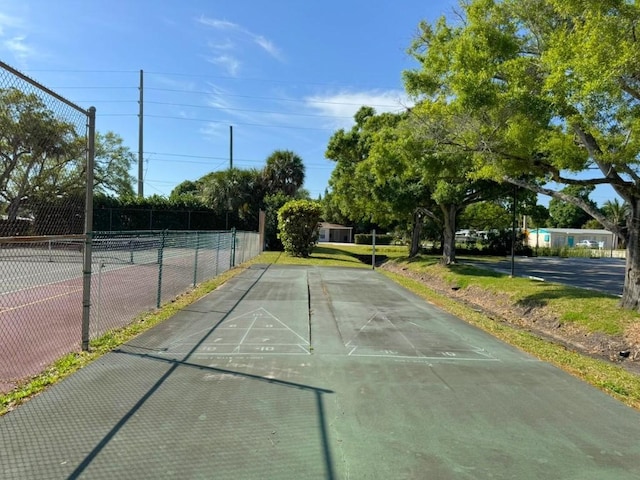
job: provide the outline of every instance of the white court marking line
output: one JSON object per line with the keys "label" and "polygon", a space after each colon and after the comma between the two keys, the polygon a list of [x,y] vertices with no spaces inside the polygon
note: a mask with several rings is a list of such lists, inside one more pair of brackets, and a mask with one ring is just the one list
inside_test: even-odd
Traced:
{"label": "white court marking line", "polygon": [[254,315],[253,321],[249,327],[248,326],[247,330],[235,349],[234,348],[234,353],[237,349],[239,352],[240,347],[249,333],[251,329],[251,328],[255,323],[259,317],[258,315]]}
{"label": "white court marking line", "polygon": [[[263,307],[261,307],[233,318],[226,320],[220,325],[219,329],[228,328],[232,327],[225,327],[224,324],[226,322],[230,322],[252,314],[254,315],[254,318],[260,317],[260,315],[256,315],[256,312],[264,313],[280,324],[284,329],[288,330],[301,340],[303,341],[305,345],[309,345],[309,341],[294,330],[273,314]],[[249,328],[253,327],[254,321]],[[262,327],[258,327],[256,328],[265,329]],[[290,345],[298,345],[293,343]]]}
{"label": "white court marking line", "polygon": [[377,316],[378,312],[377,310],[367,321],[358,331],[345,345],[346,347],[350,346],[351,342],[361,333],[363,329],[367,327],[372,320]]}
{"label": "white court marking line", "polygon": [[382,313],[382,318],[391,324],[410,346],[419,356],[423,355],[413,344],[395,324],[388,318],[386,314]]}
{"label": "white court marking line", "polygon": [[500,359],[494,358],[470,358],[442,356],[405,356],[401,355],[375,354],[356,354],[352,357],[380,357],[396,359],[428,360],[460,361],[483,361],[500,362]]}
{"label": "white court marking line", "polygon": [[264,308],[260,307],[252,312],[248,312],[251,313],[261,311],[265,313],[280,324],[286,329],[290,331],[299,338],[306,344],[308,345],[309,344],[308,340],[303,337],[293,330],[274,315],[272,314]]}
{"label": "white court marking line", "polygon": [[[263,307],[259,307],[259,308],[222,321],[219,326],[215,328],[215,331],[223,330],[232,330],[241,331],[241,328],[225,326],[244,317],[252,315],[254,319],[249,329],[253,326],[256,320],[261,315],[255,315],[258,313],[264,313],[272,319],[282,325],[282,328],[268,329],[271,330],[279,330],[284,329],[289,331],[301,339],[304,345],[309,345],[309,341],[290,328],[289,326],[285,324],[278,318]],[[170,347],[179,343],[182,343],[181,340],[211,331],[211,325],[193,332],[188,333],[175,337],[173,341],[168,345]],[[256,327],[262,330],[267,328],[260,327]],[[298,345],[293,343],[289,345]]]}
{"label": "white court marking line", "polygon": [[[68,282],[74,280],[82,281],[82,271],[69,273],[67,264],[61,264],[61,267],[50,270],[47,274],[55,275],[61,272],[67,275],[62,275],[61,279],[58,279],[43,283],[32,284],[28,284],[13,290],[0,292],[0,296],[12,294],[30,290],[36,290],[43,287]],[[0,285],[7,283],[10,281],[33,278],[38,278],[42,276],[38,274],[31,274],[13,278],[13,276],[0,281]],[[125,268],[140,266],[136,264],[133,265],[127,264],[125,265],[113,265],[113,269],[107,267],[107,271],[113,271]],[[98,276],[98,269],[92,267],[91,276]]]}
{"label": "white court marking line", "polygon": [[82,288],[78,288],[65,292],[36,300],[13,307],[0,307],[0,313],[5,313],[7,312],[19,310],[19,309],[31,306],[67,296],[71,294],[77,293],[82,291]]}
{"label": "white court marking line", "polygon": [[[376,316],[380,315],[380,317],[391,325],[403,338],[408,344],[416,353],[420,357],[423,355],[403,333],[398,326],[393,323],[388,317],[387,315],[379,310],[377,310],[366,323],[361,327],[356,335],[345,344],[346,347],[350,346],[351,342],[357,338],[359,334],[363,331]],[[356,347],[350,352],[353,352]],[[351,355],[351,353],[348,354]]]}
{"label": "white court marking line", "polygon": [[[462,351],[471,351],[479,355],[485,356],[488,357],[495,358],[494,356],[489,353],[486,349],[473,345],[469,345],[470,349],[468,350],[459,350]],[[413,322],[409,322],[409,323],[422,329],[428,330],[427,328],[421,325],[419,325]]]}

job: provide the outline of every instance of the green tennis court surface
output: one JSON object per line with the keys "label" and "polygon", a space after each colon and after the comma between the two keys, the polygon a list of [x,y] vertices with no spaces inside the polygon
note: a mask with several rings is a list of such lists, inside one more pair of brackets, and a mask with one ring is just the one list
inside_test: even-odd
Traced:
{"label": "green tennis court surface", "polygon": [[0,419],[0,478],[89,478],[330,479],[601,479],[640,478],[640,414],[577,380],[502,343],[417,298],[374,271],[356,269],[254,266],[190,307]]}

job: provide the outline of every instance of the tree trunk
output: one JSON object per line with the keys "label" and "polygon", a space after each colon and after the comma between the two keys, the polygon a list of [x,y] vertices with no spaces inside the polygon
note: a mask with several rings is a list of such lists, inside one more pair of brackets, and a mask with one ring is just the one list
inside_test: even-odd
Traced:
{"label": "tree trunk", "polygon": [[444,218],[443,239],[443,252],[441,260],[441,263],[447,265],[456,263],[455,250],[455,235],[456,227],[457,205],[441,205]]}
{"label": "tree trunk", "polygon": [[415,257],[419,253],[420,245],[420,238],[423,226],[423,217],[422,213],[418,209],[414,213],[414,217],[412,237],[409,255],[410,258]]}
{"label": "tree trunk", "polygon": [[620,302],[621,307],[632,310],[638,310],[640,305],[640,221],[639,217],[640,213],[640,197],[633,197],[629,202],[631,212],[628,218],[628,230],[626,250],[626,266],[623,293]]}
{"label": "tree trunk", "polygon": [[21,198],[19,195],[17,198],[13,198],[10,202],[7,211],[7,217],[8,221],[13,222],[15,222],[18,216],[19,210],[19,208],[21,204]]}

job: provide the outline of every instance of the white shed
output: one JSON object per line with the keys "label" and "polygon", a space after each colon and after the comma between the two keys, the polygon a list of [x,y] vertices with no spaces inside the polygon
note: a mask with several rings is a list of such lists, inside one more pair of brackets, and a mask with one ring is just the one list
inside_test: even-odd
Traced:
{"label": "white shed", "polygon": [[321,222],[319,228],[319,242],[331,242],[352,243],[353,241],[352,235],[353,227],[349,227],[337,224],[333,224],[325,222]]}

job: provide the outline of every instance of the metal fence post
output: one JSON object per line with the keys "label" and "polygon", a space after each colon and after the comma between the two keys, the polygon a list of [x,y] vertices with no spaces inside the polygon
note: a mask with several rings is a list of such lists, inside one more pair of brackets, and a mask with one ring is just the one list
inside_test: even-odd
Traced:
{"label": "metal fence post", "polygon": [[166,232],[164,231],[162,232],[161,243],[158,252],[158,262],[159,266],[158,275],[158,279],[157,298],[156,307],[160,309],[161,303],[162,282],[163,266],[163,256],[165,244]]}
{"label": "metal fence post", "polygon": [[89,351],[90,326],[91,288],[91,276],[93,228],[93,194],[95,147],[95,115],[96,111],[95,107],[91,107],[88,111],[88,133],[86,163],[85,213],[84,235],[83,270],[83,306],[81,339],[82,351]]}
{"label": "metal fence post", "polygon": [[199,232],[196,232],[195,235],[195,244],[196,242],[195,249],[194,267],[193,286],[196,287],[197,283],[197,276],[198,262],[199,240]]}
{"label": "metal fence post", "polygon": [[219,262],[220,242],[220,234],[218,231],[216,234],[216,255],[215,268],[215,272],[214,276],[217,277],[218,275]]}
{"label": "metal fence post", "polygon": [[231,259],[230,264],[230,268],[233,268],[235,265],[235,261],[236,241],[236,231],[235,227],[233,227],[231,233],[231,256],[230,254]]}
{"label": "metal fence post", "polygon": [[376,246],[376,231],[374,228],[372,231],[372,269],[375,269]]}

